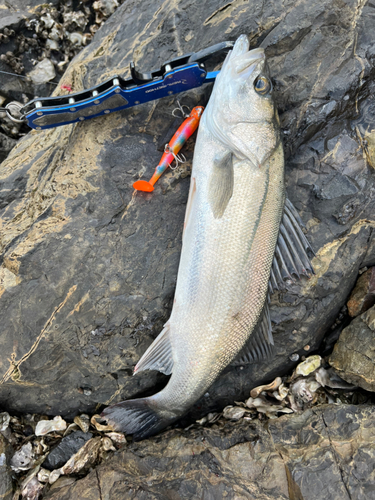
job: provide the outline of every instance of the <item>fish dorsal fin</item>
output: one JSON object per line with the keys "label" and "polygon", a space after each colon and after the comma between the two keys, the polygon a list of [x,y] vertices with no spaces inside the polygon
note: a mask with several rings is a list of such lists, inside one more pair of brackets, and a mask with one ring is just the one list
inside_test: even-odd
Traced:
{"label": "fish dorsal fin", "polygon": [[168,321],[164,326],[162,331],[146,351],[139,361],[134,369],[134,374],[141,371],[148,370],[157,370],[167,375],[171,374],[173,367],[173,361],[171,344],[170,339],[170,322]]}
{"label": "fish dorsal fin", "polygon": [[307,253],[309,250],[313,255],[314,253],[307,239],[302,230],[303,224],[296,210],[290,201],[286,198],[284,211],[281,223],[274,257],[270,276],[269,289],[271,293],[276,290],[285,288],[285,280],[288,279],[294,281],[294,277],[300,279],[301,275],[309,277],[314,274],[314,270]]}
{"label": "fish dorsal fin", "polygon": [[274,348],[274,343],[272,335],[272,329],[268,304],[268,299],[264,306],[261,316],[254,330],[249,339],[237,356],[232,362],[231,365],[237,366],[259,361],[270,358],[273,354]]}
{"label": "fish dorsal fin", "polygon": [[209,186],[208,199],[215,219],[221,218],[223,215],[233,193],[234,178],[233,167],[233,154],[230,152],[218,160],[215,159],[209,182]]}

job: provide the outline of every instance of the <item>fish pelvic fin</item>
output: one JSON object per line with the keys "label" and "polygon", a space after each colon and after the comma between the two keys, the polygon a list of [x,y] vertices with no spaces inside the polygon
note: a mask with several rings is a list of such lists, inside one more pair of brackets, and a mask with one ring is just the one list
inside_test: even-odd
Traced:
{"label": "fish pelvic fin", "polygon": [[172,348],[170,340],[170,322],[168,321],[164,326],[162,331],[146,351],[137,364],[134,369],[134,374],[141,371],[148,370],[157,370],[169,376],[172,372],[174,362],[172,354]]}
{"label": "fish pelvic fin", "polygon": [[109,406],[101,413],[101,417],[106,420],[115,430],[133,435],[133,440],[138,441],[150,437],[166,427],[178,418],[174,416],[163,416],[157,409],[155,403],[153,403],[151,397],[125,401]]}

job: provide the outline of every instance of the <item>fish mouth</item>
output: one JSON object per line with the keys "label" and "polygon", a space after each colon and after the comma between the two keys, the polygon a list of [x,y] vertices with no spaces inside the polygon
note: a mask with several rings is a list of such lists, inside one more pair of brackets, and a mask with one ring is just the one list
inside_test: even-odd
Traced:
{"label": "fish mouth", "polygon": [[236,73],[240,74],[246,71],[248,75],[254,67],[262,60],[265,61],[265,52],[263,48],[256,48],[239,57],[238,63],[236,60],[235,69]]}
{"label": "fish mouth", "polygon": [[249,38],[245,35],[241,35],[237,40],[233,48],[230,58],[236,73],[240,74],[246,71],[247,77],[251,72],[252,70],[258,62],[265,59],[265,54],[264,49],[260,47],[255,49],[249,50]]}

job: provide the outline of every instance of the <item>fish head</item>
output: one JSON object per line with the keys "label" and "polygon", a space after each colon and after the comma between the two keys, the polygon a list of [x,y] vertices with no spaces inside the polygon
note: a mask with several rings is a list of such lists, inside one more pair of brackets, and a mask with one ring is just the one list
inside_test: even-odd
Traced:
{"label": "fish head", "polygon": [[227,55],[222,68],[216,80],[211,97],[203,117],[204,123],[213,135],[231,150],[233,154],[242,160],[248,159],[258,167],[262,166],[280,141],[279,134],[279,121],[272,94],[272,85],[265,55],[264,48],[249,49],[249,41],[246,35],[241,35],[237,40],[232,51]]}

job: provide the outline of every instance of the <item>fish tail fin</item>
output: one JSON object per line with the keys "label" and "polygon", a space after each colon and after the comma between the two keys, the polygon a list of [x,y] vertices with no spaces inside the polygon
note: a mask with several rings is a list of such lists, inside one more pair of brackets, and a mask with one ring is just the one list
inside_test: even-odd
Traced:
{"label": "fish tail fin", "polygon": [[135,441],[142,440],[155,434],[166,427],[176,419],[176,417],[170,416],[163,416],[157,409],[151,397],[124,401],[107,407],[101,414],[104,419],[118,431],[124,432],[127,434],[132,434]]}

